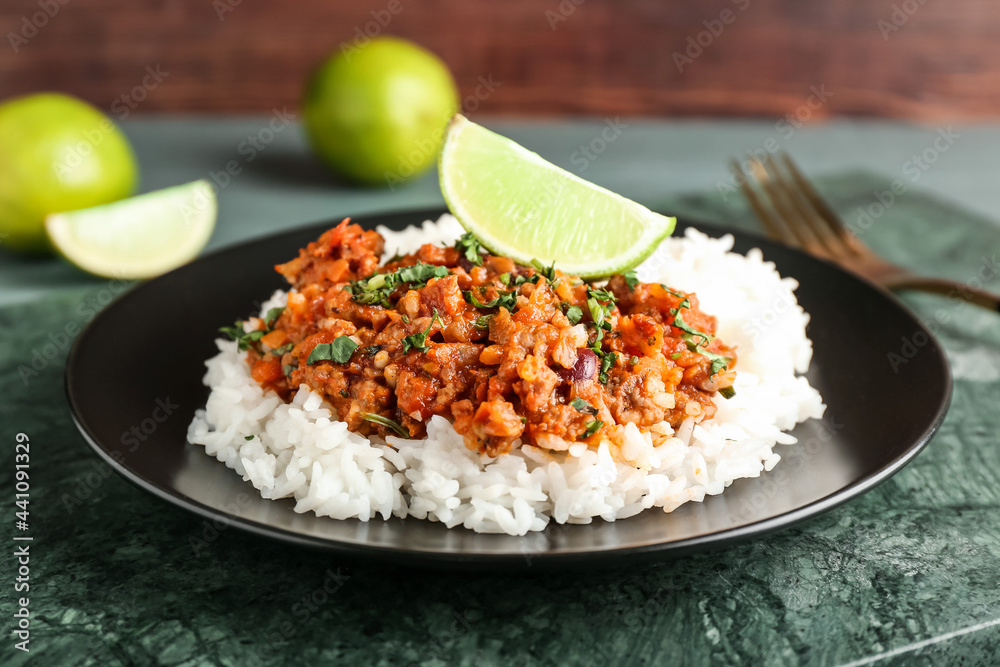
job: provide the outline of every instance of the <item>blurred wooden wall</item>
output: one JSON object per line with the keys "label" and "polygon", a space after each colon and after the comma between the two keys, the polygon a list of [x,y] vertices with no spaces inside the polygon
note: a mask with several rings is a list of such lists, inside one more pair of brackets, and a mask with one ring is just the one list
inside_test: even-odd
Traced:
{"label": "blurred wooden wall", "polygon": [[277,106],[296,107],[304,78],[318,58],[367,32],[406,36],[437,52],[452,68],[465,96],[474,95],[482,78],[500,86],[474,103],[479,113],[523,115],[605,115],[698,116],[867,115],[920,120],[1000,118],[1000,1],[988,0],[380,0],[266,2],[258,0],[5,0],[0,5],[0,97],[43,89],[57,89],[81,96],[104,108],[142,112],[266,112]]}

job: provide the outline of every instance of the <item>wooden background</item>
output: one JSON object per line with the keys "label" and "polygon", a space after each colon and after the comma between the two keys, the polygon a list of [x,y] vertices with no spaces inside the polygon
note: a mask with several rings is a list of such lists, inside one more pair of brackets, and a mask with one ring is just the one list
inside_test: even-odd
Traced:
{"label": "wooden background", "polygon": [[[481,76],[501,84],[477,105],[479,113],[518,115],[780,116],[798,112],[800,116],[867,115],[933,122],[943,119],[997,119],[1000,115],[1000,3],[996,0],[504,0],[301,0],[290,2],[239,0],[4,0],[0,5],[0,97],[51,88],[79,95],[105,109],[133,112],[266,112],[277,106],[297,107],[303,81],[312,66],[328,52],[366,32],[400,35],[417,41],[439,54],[452,68],[464,96],[473,95]],[[150,90],[139,90],[149,66],[167,75]],[[826,100],[805,111],[812,89],[825,91]],[[678,54],[692,59],[677,66]]]}

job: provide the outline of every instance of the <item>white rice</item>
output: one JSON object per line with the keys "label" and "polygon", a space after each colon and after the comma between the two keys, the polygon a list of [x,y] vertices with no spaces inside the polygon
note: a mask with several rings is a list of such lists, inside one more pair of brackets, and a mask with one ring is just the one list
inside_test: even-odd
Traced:
{"label": "white rice", "polygon": [[[801,376],[809,366],[813,348],[805,333],[808,317],[794,300],[795,280],[782,277],[756,248],[744,256],[731,252],[732,236],[714,239],[690,229],[683,238],[670,238],[637,270],[641,279],[697,293],[704,311],[719,317],[719,337],[739,347],[735,398],[715,398],[719,410],[713,419],[697,424],[689,418],[675,432],[666,425],[648,434],[629,424],[620,443],[603,442],[596,451],[581,443],[572,446],[560,464],[544,450],[526,445],[496,459],[468,450],[447,419],[432,417],[424,440],[367,438],[347,430],[320,396],[302,385],[291,404],[259,388],[235,342],[218,339],[219,354],[208,361],[204,383],[212,389],[205,409],[197,411],[187,437],[238,473],[267,499],[295,498],[295,510],[340,519],[416,517],[483,532],[519,535],[544,529],[550,519],[560,523],[589,523],[597,517],[610,522],[656,506],[668,513],[684,503],[720,493],[736,479],[759,476],[781,460],[774,446],[795,444],[786,431],[808,418],[821,418],[825,407],[818,392]],[[454,241],[463,231],[451,215],[402,232],[379,228],[386,240],[386,255],[414,251],[421,243]],[[285,303],[285,294],[277,291],[261,312]]]}

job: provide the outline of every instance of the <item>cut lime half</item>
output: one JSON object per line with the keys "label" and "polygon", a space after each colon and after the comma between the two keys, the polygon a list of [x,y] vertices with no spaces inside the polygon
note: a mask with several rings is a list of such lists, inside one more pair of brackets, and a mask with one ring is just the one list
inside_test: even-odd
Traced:
{"label": "cut lime half", "polygon": [[151,192],[100,206],[48,215],[45,222],[47,233],[54,247],[69,261],[83,270],[104,277],[126,279],[141,279],[159,275],[186,263],[198,255],[207,243],[214,227],[217,215],[217,202],[214,190],[206,180],[200,180],[182,185]]}
{"label": "cut lime half", "polygon": [[439,165],[442,193],[449,208],[466,230],[472,232],[491,251],[523,263],[538,260],[545,264],[555,263],[557,268],[567,273],[587,278],[600,277],[622,272],[635,266],[652,253],[663,238],[673,231],[676,220],[653,212],[637,203],[587,181],[550,163],[515,142],[456,115],[449,125]]}

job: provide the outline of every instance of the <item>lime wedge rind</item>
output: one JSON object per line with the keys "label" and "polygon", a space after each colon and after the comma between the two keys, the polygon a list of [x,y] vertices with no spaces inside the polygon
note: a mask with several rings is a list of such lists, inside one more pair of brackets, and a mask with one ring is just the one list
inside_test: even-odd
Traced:
{"label": "lime wedge rind", "polygon": [[159,275],[184,264],[196,257],[209,241],[217,217],[218,205],[214,189],[206,180],[200,180],[89,208],[53,214],[46,217],[45,225],[50,242],[67,260],[85,271],[103,277],[125,279],[143,279]]}
{"label": "lime wedge rind", "polygon": [[547,264],[555,262],[562,271],[584,277],[600,277],[624,271],[638,264],[652,253],[663,238],[673,231],[675,219],[655,213],[636,203],[547,162],[537,154],[458,115],[450,122],[439,166],[442,193],[449,208],[465,229],[473,233],[492,251],[525,263],[535,259]]}

